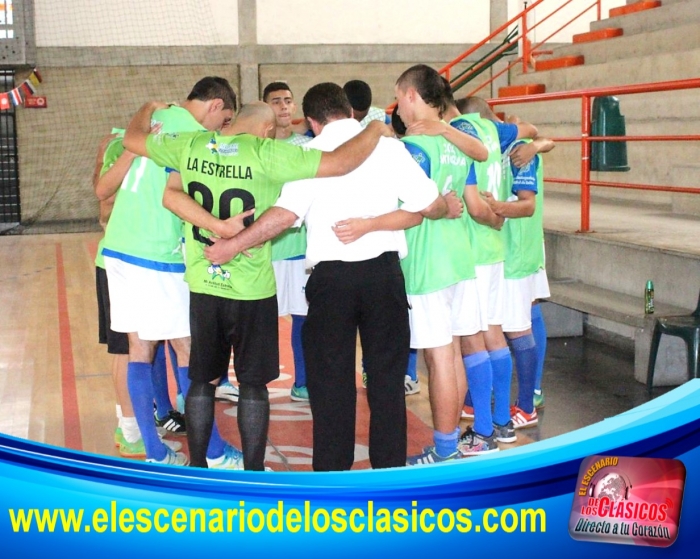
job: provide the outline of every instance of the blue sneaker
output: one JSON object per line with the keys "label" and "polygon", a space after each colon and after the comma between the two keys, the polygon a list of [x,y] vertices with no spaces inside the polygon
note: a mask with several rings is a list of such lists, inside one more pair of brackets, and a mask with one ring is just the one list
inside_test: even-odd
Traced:
{"label": "blue sneaker", "polygon": [[308,402],[309,400],[308,390],[306,386],[296,387],[298,386],[294,385],[293,386],[290,393],[290,398],[292,401],[303,402]]}
{"label": "blue sneaker", "polygon": [[186,466],[189,464],[189,460],[184,453],[178,452],[172,450],[166,446],[166,450],[167,450],[165,458],[162,460],[158,460],[151,458],[147,458],[146,461],[147,462],[164,465],[169,465]]}
{"label": "blue sneaker", "polygon": [[434,446],[430,446],[423,449],[425,450],[420,454],[408,457],[406,461],[406,466],[412,466],[426,464],[431,464],[454,460],[461,458],[461,452],[458,450],[448,456],[444,457],[436,453]]}
{"label": "blue sneaker", "polygon": [[470,425],[462,435],[459,440],[458,448],[463,456],[472,456],[500,451],[496,441],[495,431],[488,437],[481,435],[474,431]]}
{"label": "blue sneaker", "polygon": [[233,385],[228,381],[226,381],[217,386],[215,390],[215,399],[220,400],[224,400],[236,403],[239,398],[239,388]]}
{"label": "blue sneaker", "polygon": [[212,459],[206,458],[207,462],[208,468],[213,469],[236,470],[244,470],[243,454],[240,450],[227,443],[224,449],[224,453],[221,457]]}

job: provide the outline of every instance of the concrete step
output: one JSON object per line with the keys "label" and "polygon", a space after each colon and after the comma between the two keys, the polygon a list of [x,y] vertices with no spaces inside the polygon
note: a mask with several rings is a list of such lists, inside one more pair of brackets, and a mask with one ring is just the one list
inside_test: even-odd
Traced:
{"label": "concrete step", "polygon": [[568,68],[585,64],[584,56],[580,55],[571,55],[573,56],[554,57],[543,59],[538,59],[535,63],[535,71],[538,72]]}
{"label": "concrete step", "polygon": [[[680,52],[662,52],[654,54],[617,60],[611,60],[605,63],[589,64],[551,71],[538,71],[534,79],[532,74],[519,75],[511,74],[511,85],[518,85],[534,81],[545,85],[547,92],[562,91],[569,91],[599,87],[678,80],[697,77],[696,68],[700,67],[700,48],[695,48]],[[610,39],[610,42],[622,40],[623,38]]]}
{"label": "concrete step", "polygon": [[[651,339],[656,318],[662,316],[687,315],[691,310],[672,306],[656,304],[655,314],[644,314],[644,297],[624,295],[615,291],[586,284],[582,282],[566,278],[550,280],[551,298],[541,307],[549,331],[556,335],[585,335],[634,353],[634,378],[641,383],[646,383],[648,369]],[[678,385],[688,380],[686,347],[683,341],[678,338],[662,336],[655,368],[654,385]]]}
{"label": "concrete step", "polygon": [[640,0],[632,4],[629,4],[615,8],[609,10],[609,16],[610,18],[627,15],[657,8],[662,4],[660,0]]}
{"label": "concrete step", "polygon": [[591,30],[597,30],[606,27],[619,27],[623,29],[625,36],[641,33],[647,33],[658,29],[671,28],[691,22],[700,20],[700,0],[677,0],[674,2],[662,1],[662,5],[656,8],[629,14],[591,22],[590,26]]}
{"label": "concrete step", "polygon": [[[679,26],[672,29],[662,29],[642,34],[624,35],[594,42],[578,43],[555,48],[552,55],[557,57],[581,55],[585,56],[586,65],[601,64],[609,61],[652,56],[658,53],[682,52],[700,48],[700,21]],[[547,59],[543,56],[543,60]]]}

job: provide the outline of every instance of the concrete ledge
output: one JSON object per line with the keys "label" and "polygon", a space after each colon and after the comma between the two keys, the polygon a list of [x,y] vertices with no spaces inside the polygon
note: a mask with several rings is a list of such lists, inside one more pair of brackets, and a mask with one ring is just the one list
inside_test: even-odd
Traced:
{"label": "concrete ledge", "polygon": [[[585,330],[587,335],[634,352],[635,380],[646,384],[651,338],[656,317],[689,314],[687,309],[663,304],[657,305],[655,315],[644,315],[644,297],[634,297],[569,279],[550,280],[551,297],[545,315],[548,331],[550,327],[549,317],[552,317],[552,334],[567,335],[581,335],[573,332]],[[687,381],[687,360],[685,344],[681,339],[667,336],[662,336],[655,371],[654,386],[679,385]]]}

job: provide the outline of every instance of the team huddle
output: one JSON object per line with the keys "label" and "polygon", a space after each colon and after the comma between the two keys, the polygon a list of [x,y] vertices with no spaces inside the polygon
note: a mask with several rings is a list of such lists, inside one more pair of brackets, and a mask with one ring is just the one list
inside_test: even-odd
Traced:
{"label": "team huddle", "polygon": [[[540,386],[547,333],[536,300],[548,297],[542,222],[542,153],[553,149],[553,142],[538,138],[536,127],[524,122],[503,123],[484,100],[473,97],[455,101],[448,82],[427,65],[407,69],[395,83],[396,106],[391,116],[371,105],[371,90],[364,82],[322,83],[309,88],[302,101],[304,124],[292,124],[296,103],[286,82],[273,82],[264,89],[262,101],[237,108],[236,95],[226,80],[210,76],[199,81],[183,104],[147,103],[136,113],[125,132],[108,137],[100,147],[94,181],[106,230],[96,260],[101,339],[113,356],[119,425],[114,438],[122,456],[143,456],[156,463],[226,469],[263,470],[270,414],[267,384],[279,376],[278,316],[291,315],[295,376],[291,400],[309,402],[313,418],[313,470],[322,471],[350,470],[355,459],[356,341],[360,335],[363,376],[370,411],[369,456],[372,468],[427,464],[498,451],[498,442],[515,442],[515,430],[535,425],[544,399]],[[406,396],[420,391],[416,370],[416,350],[424,350],[435,441],[418,455],[407,456]],[[222,439],[213,414],[216,397],[236,401],[241,450]],[[177,412],[168,401],[163,341],[176,353],[171,356],[181,397]],[[161,437],[169,432],[187,434],[189,460],[178,443]],[[513,361],[517,369],[518,396],[514,406],[510,401]],[[238,387],[228,383],[228,368],[232,350]],[[473,416],[474,424],[460,434],[459,420]]]}

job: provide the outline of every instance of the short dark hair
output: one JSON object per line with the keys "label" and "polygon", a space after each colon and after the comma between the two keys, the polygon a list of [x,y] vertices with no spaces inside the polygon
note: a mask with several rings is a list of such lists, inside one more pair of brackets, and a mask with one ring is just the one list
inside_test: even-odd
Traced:
{"label": "short dark hair", "polygon": [[457,106],[462,114],[475,113],[479,113],[482,118],[492,120],[496,118],[496,116],[491,107],[484,99],[476,96],[472,96],[461,99],[457,102]]}
{"label": "short dark hair", "polygon": [[292,93],[291,89],[286,82],[278,81],[274,81],[276,82],[272,82],[265,87],[263,91],[262,100],[266,103],[271,92],[283,90],[290,91],[288,92]]}
{"label": "short dark hair", "polygon": [[396,105],[393,110],[391,116],[391,124],[393,129],[397,136],[406,136],[406,126],[401,119],[399,115],[398,109],[398,105]]}
{"label": "short dark hair", "polygon": [[312,118],[320,124],[326,124],[330,119],[348,118],[352,118],[352,107],[342,88],[335,83],[325,82],[316,85],[309,89],[305,95],[302,102],[302,107],[303,113],[306,118]]}
{"label": "short dark hair", "polygon": [[402,73],[396,83],[403,91],[411,86],[415,88],[425,103],[439,110],[441,115],[447,107],[446,98],[448,90],[445,84],[446,80],[445,81],[436,70],[424,64],[420,64],[411,67]]}
{"label": "short dark hair", "polygon": [[370,86],[365,82],[361,80],[350,80],[342,87],[353,109],[357,111],[365,111],[369,109],[372,101],[372,92]]}
{"label": "short dark hair", "polygon": [[208,101],[214,99],[222,99],[225,109],[237,110],[237,99],[236,95],[228,81],[224,78],[213,76],[208,76],[196,82],[186,100],[193,100]]}

